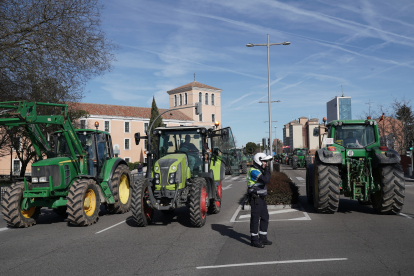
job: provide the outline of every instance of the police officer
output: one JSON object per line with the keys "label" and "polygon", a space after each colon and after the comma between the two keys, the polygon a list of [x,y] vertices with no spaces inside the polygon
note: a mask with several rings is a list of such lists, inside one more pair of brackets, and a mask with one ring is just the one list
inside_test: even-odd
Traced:
{"label": "police officer", "polygon": [[[258,153],[254,156],[253,167],[251,167],[247,174],[248,198],[251,208],[250,230],[251,236],[251,246],[262,248],[266,245],[270,245],[273,243],[267,239],[267,231],[269,219],[269,215],[266,203],[264,199],[267,194],[266,184],[270,182],[270,170],[268,164],[273,158],[263,153]],[[259,229],[259,223],[260,225],[260,232]]]}

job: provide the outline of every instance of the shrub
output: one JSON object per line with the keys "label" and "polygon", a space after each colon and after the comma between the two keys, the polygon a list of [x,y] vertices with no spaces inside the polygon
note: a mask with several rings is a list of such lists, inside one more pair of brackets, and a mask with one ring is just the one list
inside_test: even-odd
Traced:
{"label": "shrub", "polygon": [[130,171],[134,170],[135,169],[136,169],[139,162],[135,162],[133,163],[129,162],[127,163]]}
{"label": "shrub", "polygon": [[278,172],[274,171],[276,172],[272,172],[270,181],[267,185],[268,194],[265,199],[266,203],[269,205],[279,205],[283,204],[284,205],[297,204],[299,196],[299,187],[294,183],[292,181],[284,172]]}

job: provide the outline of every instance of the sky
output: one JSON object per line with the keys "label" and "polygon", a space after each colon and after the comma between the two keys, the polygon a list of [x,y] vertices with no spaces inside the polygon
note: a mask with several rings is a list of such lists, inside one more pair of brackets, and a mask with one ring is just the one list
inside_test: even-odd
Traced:
{"label": "sky", "polygon": [[276,101],[271,106],[272,124],[272,136],[283,139],[283,125],[302,116],[322,119],[326,114],[326,102],[343,94],[352,98],[352,117],[356,118],[365,112],[378,110],[379,105],[388,105],[396,99],[413,100],[414,77],[414,0],[360,0],[337,1],[319,0],[308,1],[238,0],[166,1],[148,0],[103,0],[102,29],[117,47],[112,71],[90,80],[86,87],[83,102],[131,106],[150,107],[154,95],[158,108],[168,108],[168,96],[167,91],[193,81],[197,81],[223,90],[221,96],[222,127],[230,126],[239,147],[249,142],[259,143],[263,137],[269,137],[269,112],[267,103],[258,103],[268,101],[268,82],[267,47],[245,47],[248,43],[265,44],[269,35],[270,44],[289,41],[290,45],[277,45],[269,47],[271,100]]}

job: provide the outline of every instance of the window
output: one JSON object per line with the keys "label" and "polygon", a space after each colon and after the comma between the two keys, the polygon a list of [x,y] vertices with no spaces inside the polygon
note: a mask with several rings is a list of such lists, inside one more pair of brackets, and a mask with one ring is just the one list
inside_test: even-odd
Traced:
{"label": "window", "polygon": [[149,123],[144,123],[144,133],[147,133]]}
{"label": "window", "polygon": [[180,94],[179,97],[179,103],[181,107],[182,104],[182,94]]}
{"label": "window", "polygon": [[128,133],[130,132],[130,126],[129,122],[125,122],[125,130],[124,128],[125,131],[123,132]]}
{"label": "window", "polygon": [[177,106],[177,95],[174,95],[174,106]]}
{"label": "window", "polygon": [[208,105],[208,93],[205,93],[205,105]]}
{"label": "window", "polygon": [[215,120],[215,114],[212,114],[212,121],[214,124]]}
{"label": "window", "polygon": [[199,117],[199,121],[202,122],[202,114],[200,114]]}
{"label": "window", "polygon": [[147,157],[144,158],[144,163],[147,163]]}
{"label": "window", "polygon": [[184,102],[185,100],[184,104],[187,105],[188,104],[188,100],[187,93],[185,93],[185,97]]}
{"label": "window", "polygon": [[125,157],[124,160],[128,163],[130,163],[130,158],[129,157]]}
{"label": "window", "polygon": [[86,120],[80,120],[80,129],[86,129]]}
{"label": "window", "polygon": [[167,127],[167,124],[163,124],[164,127]]}
{"label": "window", "polygon": [[201,104],[202,100],[202,94],[203,93],[199,92],[199,101]]}
{"label": "window", "polygon": [[211,97],[211,105],[215,106],[214,105],[215,103],[214,100],[214,96],[216,95],[212,94]]}
{"label": "window", "polygon": [[109,132],[110,130],[109,125],[109,121],[105,121],[104,124],[105,128],[104,128],[106,132]]}
{"label": "window", "polygon": [[20,174],[21,164],[21,163],[19,159],[13,159],[13,175],[18,175]]}
{"label": "window", "polygon": [[129,138],[125,138],[124,142],[125,140],[125,145],[124,149],[127,150],[131,149],[130,148],[130,139]]}

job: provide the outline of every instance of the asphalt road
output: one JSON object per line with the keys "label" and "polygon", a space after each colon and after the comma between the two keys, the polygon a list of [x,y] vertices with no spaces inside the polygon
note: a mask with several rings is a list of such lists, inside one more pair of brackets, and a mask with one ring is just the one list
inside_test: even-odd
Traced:
{"label": "asphalt road", "polygon": [[245,175],[238,177],[227,177],[223,184],[223,205],[220,213],[208,216],[206,225],[202,228],[191,228],[188,209],[184,208],[175,211],[173,215],[167,216],[157,211],[154,218],[155,223],[145,228],[135,227],[129,213],[121,215],[109,215],[102,209],[98,223],[88,227],[72,227],[50,210],[44,208],[36,226],[24,229],[8,229],[0,214],[0,275],[187,275],[412,275],[414,267],[414,235],[412,228],[414,221],[414,182],[406,182],[405,206],[401,215],[383,216],[374,214],[372,206],[362,206],[356,201],[341,198],[338,212],[331,215],[314,213],[313,208],[306,203],[305,190],[305,169],[292,170],[290,166],[282,165],[282,169],[300,186],[300,205],[296,208],[271,210],[268,238],[275,243],[262,249],[250,247],[249,224],[249,212],[240,210],[240,201],[246,188]]}

